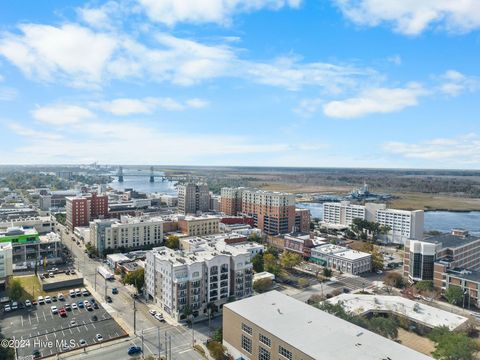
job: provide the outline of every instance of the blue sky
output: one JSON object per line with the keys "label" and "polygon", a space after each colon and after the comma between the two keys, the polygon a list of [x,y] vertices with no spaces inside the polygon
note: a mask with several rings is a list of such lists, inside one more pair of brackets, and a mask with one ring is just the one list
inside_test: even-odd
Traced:
{"label": "blue sky", "polygon": [[24,0],[0,3],[0,164],[76,163],[219,165],[440,168],[478,169],[480,164],[480,73],[480,3],[475,0],[426,0],[422,1],[352,0],[180,0],[71,1],[37,2]]}

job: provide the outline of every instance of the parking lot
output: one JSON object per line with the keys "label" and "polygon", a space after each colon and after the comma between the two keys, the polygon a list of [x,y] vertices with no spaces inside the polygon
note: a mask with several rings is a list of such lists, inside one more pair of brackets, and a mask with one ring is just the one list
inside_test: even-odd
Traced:
{"label": "parking lot", "polygon": [[[42,357],[48,356],[82,347],[107,341],[127,335],[123,329],[110,316],[106,310],[102,304],[96,300],[99,309],[88,310],[84,307],[71,308],[71,310],[66,312],[66,316],[62,317],[58,314],[53,314],[50,306],[55,306],[59,309],[67,305],[87,300],[91,303],[92,296],[78,296],[73,298],[68,295],[68,290],[61,290],[66,300],[28,307],[6,313],[2,311],[1,324],[2,331],[5,336],[19,341],[18,346],[18,356],[31,356],[37,349]],[[97,333],[101,335],[100,339],[96,337]],[[81,340],[84,340],[85,345],[81,345]]]}

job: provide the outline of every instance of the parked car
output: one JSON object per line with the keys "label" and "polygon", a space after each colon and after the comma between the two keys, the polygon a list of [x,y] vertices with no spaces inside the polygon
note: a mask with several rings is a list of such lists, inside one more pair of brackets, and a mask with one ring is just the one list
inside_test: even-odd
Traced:
{"label": "parked car", "polygon": [[65,310],[67,311],[71,311],[71,305],[67,303],[64,305]]}
{"label": "parked car", "polygon": [[80,290],[81,289],[76,288],[75,290],[76,296],[81,296],[82,294]]}
{"label": "parked car", "polygon": [[96,337],[97,341],[103,341],[103,336],[100,334],[96,334]]}
{"label": "parked car", "polygon": [[137,346],[133,346],[129,347],[127,353],[129,354],[127,355],[132,355],[137,354],[142,352],[141,347]]}
{"label": "parked car", "polygon": [[43,296],[38,296],[38,304],[42,305],[43,304],[45,303]]}
{"label": "parked car", "polygon": [[12,302],[11,307],[12,310],[17,310],[18,308],[18,302],[14,301],[16,302]]}
{"label": "parked car", "polygon": [[36,359],[41,357],[41,354],[39,350],[34,350],[32,354],[33,358]]}
{"label": "parked car", "polygon": [[46,296],[45,299],[45,303],[51,303],[51,297],[50,296]]}
{"label": "parked car", "polygon": [[58,293],[57,298],[58,296],[58,300],[63,301],[65,300],[63,293]]}
{"label": "parked car", "polygon": [[82,339],[80,339],[79,344],[81,346],[86,346],[87,344],[86,340]]}
{"label": "parked car", "polygon": [[72,289],[68,291],[70,292],[69,293],[70,297],[75,297],[76,295],[75,291]]}
{"label": "parked car", "polygon": [[51,311],[53,314],[57,314],[58,312],[58,310],[56,306],[51,306]]}
{"label": "parked car", "polygon": [[83,296],[87,296],[90,295],[89,291],[85,288],[83,288],[81,289],[82,293]]}
{"label": "parked car", "polygon": [[67,315],[65,308],[61,308],[59,311],[59,315],[62,317],[66,317]]}
{"label": "parked car", "polygon": [[53,302],[56,302],[58,300],[57,297],[58,296],[52,296],[52,298],[51,298]]}
{"label": "parked car", "polygon": [[28,307],[32,306],[32,304],[30,300],[26,300],[25,302],[25,306]]}
{"label": "parked car", "polygon": [[118,289],[116,288],[112,288],[112,294],[118,294]]}
{"label": "parked car", "polygon": [[156,314],[156,310],[150,309],[149,312],[152,316],[155,316]]}
{"label": "parked car", "polygon": [[80,308],[84,308],[84,303],[82,301],[78,301],[77,304],[78,307]]}
{"label": "parked car", "polygon": [[75,320],[71,320],[70,322],[70,326],[76,326],[77,324],[77,322]]}
{"label": "parked car", "polygon": [[37,305],[38,304],[36,300],[32,300],[32,305]]}
{"label": "parked car", "polygon": [[91,317],[92,321],[97,321],[98,319],[99,318],[95,315],[94,315]]}
{"label": "parked car", "polygon": [[110,296],[106,296],[106,299],[107,303],[111,303],[112,302],[112,298]]}
{"label": "parked car", "polygon": [[78,307],[76,303],[72,303],[71,305],[72,311],[74,309],[78,309]]}
{"label": "parked car", "polygon": [[97,303],[95,303],[97,302],[93,303],[93,308],[95,309],[99,309],[99,307]]}
{"label": "parked car", "polygon": [[164,319],[163,315],[162,315],[159,313],[154,316],[157,320],[162,321],[164,321]]}
{"label": "parked car", "polygon": [[10,305],[5,305],[4,310],[4,312],[10,312],[11,310],[11,309]]}

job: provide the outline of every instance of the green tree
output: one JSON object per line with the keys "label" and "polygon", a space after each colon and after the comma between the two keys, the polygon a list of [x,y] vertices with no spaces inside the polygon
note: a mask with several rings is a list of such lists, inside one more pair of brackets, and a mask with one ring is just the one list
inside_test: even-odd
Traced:
{"label": "green tree", "polygon": [[209,351],[211,356],[216,360],[224,360],[225,358],[225,350],[222,344],[216,341],[209,341],[207,344],[207,348]]}
{"label": "green tree", "polygon": [[330,278],[331,277],[333,273],[331,269],[325,267],[322,272],[324,277],[326,278]]}
{"label": "green tree", "polygon": [[371,254],[372,262],[372,269],[373,271],[382,270],[384,267],[384,263],[383,256],[378,250],[376,246],[371,243],[364,243],[362,246],[362,251],[366,252],[370,254]]}
{"label": "green tree", "polygon": [[291,269],[296,266],[300,264],[302,261],[302,257],[298,254],[288,251],[284,251],[280,257],[280,263],[283,268],[287,269]]}
{"label": "green tree", "polygon": [[218,327],[220,328],[216,329],[212,336],[212,340],[216,341],[220,343],[222,343],[223,339],[223,329],[222,327]]}
{"label": "green tree", "polygon": [[275,256],[270,253],[266,253],[263,255],[264,269],[264,270],[273,274],[276,276],[278,276],[280,272],[280,266],[279,266],[277,258],[275,258]]}
{"label": "green tree", "polygon": [[258,273],[264,271],[264,261],[263,254],[259,253],[260,254],[256,254],[252,259],[252,263],[254,271]]}
{"label": "green tree", "polygon": [[56,213],[58,214],[55,214],[56,221],[61,224],[65,226],[66,222],[66,214],[60,213]]}
{"label": "green tree", "polygon": [[415,284],[415,287],[418,291],[423,292],[429,292],[434,290],[433,281],[431,280],[421,280]]}
{"label": "green tree", "polygon": [[262,293],[267,291],[272,287],[273,283],[271,279],[267,278],[263,279],[260,279],[254,282],[253,285],[253,290],[258,293]]}
{"label": "green tree", "polygon": [[17,279],[13,279],[8,282],[8,292],[11,299],[17,301],[22,297],[23,291],[24,291],[21,282]]}
{"label": "green tree", "polygon": [[398,335],[398,328],[399,324],[395,319],[390,317],[386,318],[382,317],[372,317],[368,322],[368,328],[372,331],[380,335],[390,339],[396,339]]}
{"label": "green tree", "polygon": [[396,272],[390,272],[384,276],[384,283],[389,286],[391,286],[397,288],[402,288],[406,285],[405,284],[404,280],[401,274]]}
{"label": "green tree", "polygon": [[167,238],[166,242],[165,240],[165,246],[171,249],[179,249],[180,241],[179,237],[174,235],[170,235]]}
{"label": "green tree", "polygon": [[143,287],[144,283],[144,270],[145,269],[142,268],[138,269],[128,273],[125,277],[123,281],[124,284],[129,284],[135,286],[137,290],[137,292],[140,292]]}
{"label": "green tree", "polygon": [[474,359],[474,354],[478,349],[475,340],[471,339],[463,332],[451,332],[446,326],[433,329],[429,335],[429,337],[436,345],[436,349],[432,354],[436,359],[445,360],[470,360]]}
{"label": "green tree", "polygon": [[457,305],[460,304],[463,298],[463,293],[462,289],[458,286],[449,286],[444,295],[448,302],[451,304]]}

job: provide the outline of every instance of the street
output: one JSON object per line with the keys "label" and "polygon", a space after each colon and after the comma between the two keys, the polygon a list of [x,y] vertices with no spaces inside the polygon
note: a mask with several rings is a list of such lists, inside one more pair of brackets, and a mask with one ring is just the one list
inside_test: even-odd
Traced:
{"label": "street", "polygon": [[[73,354],[64,354],[62,358],[76,359],[91,358],[119,360],[125,357],[129,346],[134,345],[141,346],[145,355],[152,355],[165,354],[165,343],[168,343],[172,353],[172,359],[198,359],[199,355],[192,349],[192,332],[190,327],[179,325],[172,325],[164,322],[160,322],[149,313],[149,304],[142,299],[135,300],[135,306],[133,296],[135,289],[129,285],[124,285],[116,279],[112,281],[106,281],[97,271],[97,267],[105,265],[99,260],[89,258],[84,251],[84,246],[82,242],[78,245],[71,238],[72,234],[67,235],[63,226],[58,224],[56,227],[64,244],[72,253],[75,268],[83,274],[85,283],[93,293],[98,295],[98,299],[105,299],[105,295],[111,296],[113,303],[108,303],[103,300],[102,305],[109,313],[127,331],[130,336],[128,340],[124,340],[91,348],[87,348],[85,352]],[[203,342],[207,339],[209,332],[208,323],[194,324],[194,336],[196,342]],[[212,329],[221,326],[221,318],[212,320]],[[116,287],[119,291],[117,295],[113,295],[111,289]],[[152,303],[151,307],[158,310]]]}

